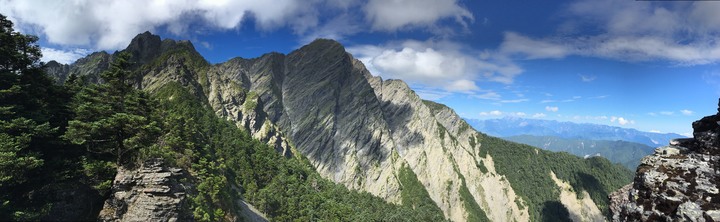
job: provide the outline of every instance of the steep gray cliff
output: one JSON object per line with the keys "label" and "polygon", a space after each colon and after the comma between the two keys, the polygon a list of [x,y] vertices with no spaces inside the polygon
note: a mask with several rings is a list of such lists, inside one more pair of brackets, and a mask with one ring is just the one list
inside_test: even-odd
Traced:
{"label": "steep gray cliff", "polygon": [[610,195],[612,212],[614,221],[720,221],[720,104],[718,104],[718,114],[705,117],[693,123],[694,133],[694,138],[672,140],[669,145],[657,148],[654,154],[643,158],[637,172],[634,182]]}

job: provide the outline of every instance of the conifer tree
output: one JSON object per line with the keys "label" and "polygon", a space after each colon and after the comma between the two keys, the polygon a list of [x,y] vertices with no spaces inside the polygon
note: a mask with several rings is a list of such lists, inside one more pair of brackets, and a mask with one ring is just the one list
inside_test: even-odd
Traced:
{"label": "conifer tree", "polygon": [[8,186],[20,184],[27,180],[26,176],[28,172],[41,166],[43,162],[38,153],[31,150],[31,144],[35,138],[52,131],[48,123],[39,124],[35,119],[47,119],[38,114],[42,109],[44,104],[42,95],[33,89],[46,86],[42,80],[45,76],[41,69],[39,59],[41,55],[39,48],[36,44],[37,37],[23,34],[14,31],[12,22],[0,14],[0,193]]}
{"label": "conifer tree", "polygon": [[146,93],[132,87],[134,79],[130,70],[129,53],[124,52],[118,54],[111,63],[109,70],[101,74],[104,84],[86,86],[76,94],[73,103],[75,119],[71,120],[64,137],[73,143],[85,146],[89,152],[112,155],[118,166],[128,159],[126,155],[144,147],[152,145],[155,141],[160,131],[154,110],[155,104]]}

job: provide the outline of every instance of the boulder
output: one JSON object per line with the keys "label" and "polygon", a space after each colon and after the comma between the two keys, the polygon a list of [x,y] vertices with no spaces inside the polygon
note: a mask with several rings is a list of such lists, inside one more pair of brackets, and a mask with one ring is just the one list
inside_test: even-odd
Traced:
{"label": "boulder", "polygon": [[136,169],[119,168],[112,187],[111,193],[111,197],[105,201],[103,208],[98,217],[98,221],[185,221],[192,220],[191,215],[187,215],[182,209],[185,202],[187,184],[182,184],[180,179],[187,177],[186,173],[182,169],[165,167],[162,159],[152,159],[147,161]]}

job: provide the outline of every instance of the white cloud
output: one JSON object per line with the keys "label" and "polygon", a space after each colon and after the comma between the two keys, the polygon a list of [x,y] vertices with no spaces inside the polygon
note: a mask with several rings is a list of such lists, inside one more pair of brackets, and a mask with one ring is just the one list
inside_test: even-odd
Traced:
{"label": "white cloud", "polygon": [[545,110],[552,112],[556,112],[560,109],[557,107],[547,106],[546,105]]}
{"label": "white cloud", "polygon": [[694,112],[690,110],[684,109],[679,111],[684,115],[692,115]]}
{"label": "white cloud", "polygon": [[635,121],[631,121],[626,119],[622,117],[620,117],[617,119],[619,124],[622,125],[624,125],[628,123],[634,122]]}
{"label": "white cloud", "polygon": [[497,110],[492,110],[494,111],[486,112],[480,112],[479,115],[482,116],[499,116],[503,114],[501,111]]}
{"label": "white cloud", "polygon": [[500,95],[495,92],[491,91],[487,92],[484,92],[486,93],[472,95],[472,97],[480,99],[494,100],[498,100],[502,97]]}
{"label": "white cloud", "polygon": [[[564,14],[567,22],[561,25],[559,33],[553,36],[534,38],[515,33],[506,33],[501,48],[504,53],[519,55],[528,59],[561,58],[572,55],[606,58],[625,61],[639,61],[662,60],[681,65],[706,64],[720,62],[720,37],[712,33],[720,33],[720,4],[715,3],[681,2],[666,3],[662,2],[611,0],[606,1],[583,0],[571,3]],[[597,34],[591,35],[577,31],[589,27],[597,29]]]}
{"label": "white cloud", "polygon": [[550,42],[539,40],[534,40],[532,39],[513,32],[506,32],[504,36],[504,40],[500,47],[500,51],[506,54],[513,54],[520,53],[525,55],[529,59],[554,58],[562,58],[570,54],[570,49],[562,45]]}
{"label": "white cloud", "polygon": [[[371,73],[386,78],[401,79],[413,85],[418,84],[425,86],[438,88],[453,92],[462,92],[469,93],[481,90],[474,82],[481,81],[491,81],[509,84],[513,81],[514,77],[520,74],[523,70],[510,61],[490,56],[480,56],[480,52],[472,53],[465,52],[463,45],[447,41],[422,41],[408,40],[401,42],[390,42],[383,46],[369,45],[360,45],[347,47],[347,50],[364,63]],[[499,95],[491,94],[492,98],[499,99]]]}
{"label": "white cloud", "polygon": [[546,117],[546,114],[542,113],[536,113],[531,116],[534,118],[541,118]]}
{"label": "white cloud", "polygon": [[658,130],[653,129],[648,132],[657,133],[662,133],[662,132]]}
{"label": "white cloud", "polygon": [[[302,37],[299,43],[303,45],[307,44],[318,38],[334,39],[342,42],[348,36],[356,34],[362,32],[364,29],[362,22],[352,14],[348,13],[344,13],[334,17],[323,23],[320,23],[317,28],[311,29]],[[339,8],[345,8],[345,6],[340,5]],[[343,2],[341,1],[334,1],[337,2]],[[351,1],[345,1],[348,2],[353,2]]]}
{"label": "white cloud", "polygon": [[633,120],[629,120],[622,117],[611,116],[610,118],[610,122],[616,122],[621,125],[631,124],[635,124],[635,121]]}
{"label": "white cloud", "polygon": [[597,77],[596,76],[582,75],[578,75],[580,76],[582,81],[585,82],[590,82],[594,81]]}
{"label": "white cloud", "polygon": [[46,37],[49,42],[61,45],[88,46],[98,49],[117,49],[124,48],[134,36],[141,32],[165,27],[168,31],[178,34],[189,33],[191,29],[190,25],[195,21],[221,29],[232,29],[240,27],[244,19],[251,16],[260,30],[270,30],[277,27],[287,26],[297,33],[302,33],[318,25],[317,1],[284,0],[274,1],[255,1],[251,0],[229,1],[204,1],[181,0],[174,1],[118,0],[72,1],[53,1],[31,0],[24,1],[0,0],[0,13],[6,14],[22,27],[30,27]]}
{"label": "white cloud", "polygon": [[46,62],[54,60],[59,63],[66,64],[70,64],[76,61],[76,60],[85,56],[90,52],[84,49],[75,49],[65,50],[59,49],[42,47],[41,49],[43,57],[41,58],[43,62]]}
{"label": "white cloud", "polygon": [[517,103],[526,102],[530,100],[528,99],[515,99],[513,100],[501,100],[500,103]]}
{"label": "white cloud", "polygon": [[660,111],[662,112],[658,112],[662,115],[668,115],[666,116],[672,115],[675,113],[671,111]]}
{"label": "white cloud", "polygon": [[457,0],[394,0],[390,1],[384,0],[370,0],[364,9],[366,20],[371,23],[374,30],[393,31],[406,27],[415,27],[432,26],[439,20],[447,18],[452,18],[461,25],[466,27],[468,22],[473,22],[474,18],[471,12],[458,4]]}
{"label": "white cloud", "polygon": [[457,80],[450,82],[450,84],[445,88],[449,91],[456,91],[467,92],[472,91],[479,90],[479,87],[472,81],[464,79],[459,79],[461,80]]}
{"label": "white cloud", "polygon": [[[248,0],[226,1],[202,0],[105,0],[83,1],[60,0],[56,1],[30,0],[0,0],[0,12],[16,22],[19,30],[33,30],[51,43],[66,46],[79,46],[105,50],[123,49],[136,34],[146,31],[166,30],[177,35],[194,34],[204,28],[227,30],[238,29],[247,21],[253,21],[258,30],[269,31],[282,27],[287,27],[305,39],[320,37],[338,38],[359,32],[376,30],[393,31],[400,29],[453,30],[438,25],[438,20],[451,19],[467,30],[467,24],[474,21],[473,14],[456,0],[396,0],[392,1],[376,0],[365,1],[351,0],[285,0],[263,1]],[[362,11],[351,11],[356,8],[362,8]]]}
{"label": "white cloud", "polygon": [[657,113],[653,112],[649,112],[651,113],[648,113],[648,115],[653,116],[657,116]]}

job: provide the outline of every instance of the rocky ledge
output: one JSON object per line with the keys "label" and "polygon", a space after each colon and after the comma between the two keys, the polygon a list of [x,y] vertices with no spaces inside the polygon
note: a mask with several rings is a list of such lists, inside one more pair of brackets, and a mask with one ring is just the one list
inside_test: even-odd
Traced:
{"label": "rocky ledge", "polygon": [[141,166],[133,170],[120,167],[113,183],[111,196],[105,203],[103,208],[98,218],[99,221],[186,221],[193,218],[184,214],[182,208],[186,194],[186,184],[181,183],[181,179],[187,176],[183,169],[163,167],[163,159],[152,159],[147,161]]}
{"label": "rocky ledge", "polygon": [[701,119],[692,124],[694,131],[693,138],[671,140],[670,145],[657,148],[654,154],[643,158],[637,169],[634,182],[609,195],[611,201],[610,208],[613,221],[720,221],[720,196],[718,188],[720,181],[720,104],[719,101],[718,113]]}

